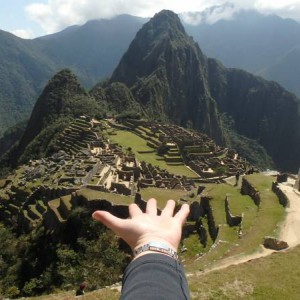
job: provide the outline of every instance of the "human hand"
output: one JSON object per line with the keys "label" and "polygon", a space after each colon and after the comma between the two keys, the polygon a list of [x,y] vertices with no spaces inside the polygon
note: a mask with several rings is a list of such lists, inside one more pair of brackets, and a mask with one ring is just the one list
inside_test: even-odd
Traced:
{"label": "human hand", "polygon": [[180,242],[182,230],[182,227],[189,213],[189,205],[183,203],[183,205],[173,218],[175,206],[175,200],[168,200],[168,201],[160,216],[157,215],[157,204],[156,200],[152,198],[153,199],[148,200],[145,213],[144,214],[136,204],[129,204],[129,219],[122,219],[114,216],[110,213],[105,211],[97,211],[93,213],[93,218],[99,221],[111,229],[119,236],[126,241],[133,251],[139,247],[148,243],[151,241],[159,241],[168,244],[172,249],[176,251]]}

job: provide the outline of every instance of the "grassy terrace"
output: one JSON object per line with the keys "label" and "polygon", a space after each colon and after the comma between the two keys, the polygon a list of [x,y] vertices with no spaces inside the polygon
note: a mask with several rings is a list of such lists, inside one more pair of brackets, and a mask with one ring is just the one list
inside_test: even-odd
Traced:
{"label": "grassy terrace", "polygon": [[[179,201],[181,197],[183,197],[187,195],[187,191],[175,190],[169,190],[156,188],[148,187],[150,188],[142,189],[141,192],[142,198],[147,201],[147,200],[151,198],[155,198],[156,199],[158,203],[158,207],[162,209],[165,205],[167,201],[167,200],[172,199],[176,201],[178,200]],[[195,199],[190,199],[193,200]]]}
{"label": "grassy terrace", "polygon": [[279,300],[285,299],[294,300],[299,299],[300,287],[298,280],[300,277],[300,268],[296,267],[294,263],[300,261],[300,246],[284,252],[275,253],[265,258],[255,260],[242,264],[217,271],[212,272],[204,275],[196,275],[189,277],[189,284],[192,296],[192,299],[243,299],[254,300],[252,299],[262,300],[266,299]]}
{"label": "grassy terrace", "polygon": [[125,148],[131,147],[136,156],[138,160],[143,161],[150,163],[155,166],[159,166],[160,168],[168,170],[171,173],[180,175],[184,175],[188,177],[194,177],[198,175],[196,174],[184,165],[171,165],[167,164],[163,158],[159,156],[154,153],[139,153],[139,151],[149,151],[154,150],[147,145],[147,141],[143,139],[135,134],[131,132],[127,131],[116,130],[113,135],[109,135],[108,138],[112,141],[117,143],[121,146]]}
{"label": "grassy terrace", "polygon": [[[259,209],[250,197],[241,195],[239,188],[226,184],[207,184],[205,192],[212,197],[211,204],[216,224],[220,226],[216,247],[208,251],[213,241],[209,238],[205,250],[200,243],[197,235],[192,235],[183,243],[189,250],[182,254],[188,278],[192,299],[297,299],[300,292],[300,287],[297,280],[300,276],[300,269],[290,262],[297,262],[300,258],[300,246],[281,253],[276,253],[267,257],[224,269],[203,274],[201,271],[217,265],[220,259],[237,254],[245,254],[252,253],[257,250],[265,235],[276,235],[276,226],[282,222],[285,215],[284,209],[279,203],[278,199],[270,189],[273,178],[257,174],[246,177],[261,194],[261,204]],[[151,197],[157,198],[159,207],[163,208],[168,199],[178,200],[182,197],[194,201],[194,198],[187,198],[187,193],[183,191],[165,190],[154,188],[142,189],[142,197],[147,200]],[[78,193],[88,199],[106,199],[116,204],[131,204],[134,198],[125,196],[100,192],[88,189],[82,189]],[[231,213],[236,216],[244,213],[243,228],[243,236],[239,240],[236,227],[230,227],[226,225],[225,207],[224,200],[228,194]],[[120,293],[113,289],[103,289],[86,294],[84,298],[88,300],[101,299],[119,299]],[[74,299],[75,290],[36,298],[28,298],[29,300]],[[207,253],[201,257],[196,257],[199,252]],[[206,220],[203,218],[203,225],[208,230]]]}
{"label": "grassy terrace", "polygon": [[85,188],[87,189],[82,189],[77,192],[77,194],[89,200],[100,199],[105,199],[108,201],[110,201],[115,204],[122,205],[127,205],[133,203],[134,203],[134,198],[132,197],[118,194],[108,193],[97,191],[91,189]]}
{"label": "grassy terrace", "polygon": [[[216,247],[210,250],[208,254],[187,267],[191,271],[205,269],[214,265],[215,261],[230,256],[240,254],[249,254],[257,251],[265,236],[269,235],[273,236],[277,235],[276,230],[277,226],[283,221],[285,214],[284,208],[280,205],[276,196],[271,190],[272,177],[268,177],[258,174],[247,176],[247,179],[259,190],[261,197],[261,204],[259,208],[255,206],[251,198],[247,196],[242,196],[235,187],[228,185],[208,185],[206,192],[214,198],[211,201],[211,206],[213,210],[215,223],[220,226],[218,237],[216,241]],[[242,238],[238,237],[237,227],[230,227],[226,225],[226,219],[224,201],[226,194],[228,194],[230,203],[230,209],[232,214],[237,215],[244,213]],[[185,254],[186,258],[190,258],[188,254]]]}
{"label": "grassy terrace", "polygon": [[[283,253],[276,253],[263,259],[259,259],[235,266],[231,266],[225,269],[208,273],[204,275],[200,274],[189,276],[188,280],[191,294],[191,298],[197,300],[201,299],[214,300],[237,300],[241,299],[250,300],[263,300],[267,299],[278,300],[286,299],[293,300],[299,300],[300,286],[297,279],[300,278],[300,268],[295,267],[291,262],[296,262],[300,260],[300,246]],[[105,299],[115,300],[119,299],[120,293],[114,289],[102,289],[97,291],[86,293],[84,297],[85,300],[107,300]],[[44,296],[26,298],[29,300],[69,300],[74,299],[75,290]]]}

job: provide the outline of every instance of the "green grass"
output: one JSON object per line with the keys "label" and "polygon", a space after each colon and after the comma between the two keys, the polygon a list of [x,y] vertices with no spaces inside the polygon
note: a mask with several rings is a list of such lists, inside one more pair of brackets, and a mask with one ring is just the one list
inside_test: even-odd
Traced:
{"label": "green grass", "polygon": [[125,149],[131,147],[133,152],[136,156],[139,161],[145,161],[155,166],[159,166],[160,168],[165,169],[171,173],[180,175],[184,175],[188,177],[194,177],[198,175],[192,171],[184,165],[170,165],[165,162],[163,158],[159,156],[154,153],[139,153],[139,151],[149,151],[154,150],[148,146],[146,140],[131,132],[127,131],[116,130],[114,135],[109,135],[108,138],[112,141],[117,143]]}
{"label": "green grass", "polygon": [[82,196],[87,199],[90,200],[100,199],[104,199],[113,203],[114,204],[124,205],[128,205],[135,202],[133,197],[117,194],[103,192],[90,189],[86,188],[87,189],[82,189],[77,192],[77,195]]}
{"label": "green grass", "polygon": [[[295,267],[290,261],[300,261],[300,246],[285,253],[277,253],[273,254],[268,257],[251,261],[237,266],[231,266],[225,269],[208,273],[204,275],[200,273],[188,277],[188,281],[192,299],[229,300],[237,300],[241,299],[252,300],[262,300],[266,299],[279,300],[285,299],[294,300],[299,299],[300,290],[300,286],[297,279],[300,278],[300,269]],[[104,289],[85,293],[84,299],[90,300],[103,299],[117,300],[121,296],[118,291],[111,289]],[[74,299],[75,290],[71,291],[36,297],[26,298],[29,300],[69,300]]]}
{"label": "green grass", "polygon": [[[201,299],[216,300],[238,300],[242,299],[249,300],[263,300],[267,299],[278,300],[286,299],[293,300],[299,300],[300,286],[297,281],[300,277],[300,269],[290,262],[300,262],[300,246],[285,252],[275,253],[265,258],[255,260],[235,266],[231,266],[221,270],[204,274],[198,273],[188,277],[188,281],[191,294],[191,298],[197,300]],[[102,289],[100,290],[86,293],[83,299],[90,300],[102,300],[106,299],[115,300],[119,299],[120,295],[118,291],[111,289]],[[42,296],[25,298],[29,300],[70,300],[75,298],[75,290],[71,291]]]}
{"label": "green grass", "polygon": [[[217,185],[208,185],[206,192],[214,198],[210,201],[216,226],[220,225],[219,233],[214,248],[209,251],[206,255],[195,263],[188,266],[188,270],[204,269],[211,267],[222,258],[239,254],[249,254],[257,251],[265,236],[270,235],[276,236],[276,229],[283,220],[285,215],[284,208],[280,205],[276,196],[271,190],[272,178],[257,174],[247,177],[250,182],[260,191],[262,201],[259,210],[254,204],[251,198],[247,196],[242,196],[236,188],[227,184]],[[238,238],[238,227],[230,227],[226,225],[226,219],[224,201],[226,194],[228,194],[231,213],[235,215],[239,215],[244,212],[243,227],[243,233],[242,238]]]}
{"label": "green grass", "polygon": [[223,185],[215,184],[209,184],[205,190],[208,194],[214,198],[210,201],[214,211],[214,218],[218,224],[226,224],[225,205],[225,201],[226,195],[228,195],[229,201],[230,210],[233,215],[240,215],[244,212],[244,219],[243,226],[244,230],[248,230],[250,228],[252,221],[257,215],[257,208],[253,201],[249,196],[245,196],[241,195],[240,191],[234,187],[227,184],[221,184]]}
{"label": "green grass", "polygon": [[165,205],[168,200],[171,199],[176,200],[174,201],[179,201],[181,197],[183,197],[187,195],[187,191],[177,190],[172,190],[149,187],[150,188],[142,189],[141,192],[142,198],[147,201],[151,198],[155,198],[157,200],[158,206],[158,207],[162,209]]}
{"label": "green grass", "polygon": [[[120,296],[120,293],[115,289],[104,288],[104,289],[99,290],[91,292],[86,292],[84,296],[83,297],[79,297],[78,299],[91,300],[118,300]],[[67,291],[57,292],[54,294],[35,297],[31,297],[25,299],[29,300],[72,300],[76,299],[75,296],[75,290],[70,290],[72,291]]]}
{"label": "green grass", "polygon": [[298,262],[300,259],[300,248],[299,246],[286,252],[275,253],[267,257],[251,261],[235,266],[231,266],[218,271],[214,271],[204,275],[198,274],[189,277],[189,285],[193,299],[260,299],[271,299],[277,300],[286,299],[293,300],[299,299],[300,287],[298,280],[300,277],[300,269],[290,262]]}

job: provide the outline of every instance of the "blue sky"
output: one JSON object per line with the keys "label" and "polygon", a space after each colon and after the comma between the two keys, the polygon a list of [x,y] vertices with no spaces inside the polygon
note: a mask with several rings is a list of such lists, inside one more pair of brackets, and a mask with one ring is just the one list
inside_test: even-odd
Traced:
{"label": "blue sky", "polygon": [[[12,33],[17,30],[21,30],[28,31],[28,33],[32,32],[32,35],[37,35],[44,34],[44,30],[41,29],[40,25],[36,22],[30,20],[29,15],[26,14],[25,9],[26,6],[37,1],[29,0],[5,0],[1,2],[0,19],[0,29],[7,31],[12,32]],[[37,2],[47,3],[47,0],[41,1],[41,0]]]}
{"label": "blue sky", "polygon": [[225,9],[216,10],[212,16],[206,20],[212,23],[220,19],[229,18],[238,10],[242,8],[247,9],[255,9],[263,13],[274,13],[283,17],[288,17],[300,21],[300,0],[184,0],[111,0],[2,0],[0,14],[0,29],[7,31],[24,38],[31,38],[59,31],[71,25],[78,24],[82,24],[91,19],[110,18],[116,15],[124,13],[145,17],[151,17],[157,12],[163,9],[170,9],[178,13],[202,11],[211,6],[222,5],[229,2],[234,5],[227,5]]}

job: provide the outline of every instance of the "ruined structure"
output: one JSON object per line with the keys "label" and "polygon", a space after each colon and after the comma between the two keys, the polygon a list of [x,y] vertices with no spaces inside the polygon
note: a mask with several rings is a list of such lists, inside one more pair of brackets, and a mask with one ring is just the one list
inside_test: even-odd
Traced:
{"label": "ruined structure", "polygon": [[[113,120],[101,121],[91,120],[83,116],[74,121],[69,127],[62,132],[57,142],[57,146],[61,149],[50,157],[32,161],[16,170],[12,178],[1,182],[0,195],[0,216],[3,222],[10,225],[17,224],[20,231],[27,231],[42,220],[47,228],[53,229],[64,223],[69,214],[70,210],[78,205],[78,190],[87,189],[101,194],[102,199],[98,201],[98,205],[110,206],[109,194],[134,197],[139,190],[150,187],[188,191],[194,188],[194,182],[220,182],[226,177],[234,174],[238,171],[242,174],[248,167],[247,162],[239,157],[234,151],[215,145],[213,141],[203,134],[176,126],[141,120],[128,120],[120,124]],[[107,127],[131,131],[146,140],[148,146],[152,148],[151,153],[159,153],[168,165],[187,165],[199,175],[191,178],[174,174],[144,161],[138,161],[132,153],[124,152],[122,148],[103,136],[103,132]],[[209,200],[204,197],[201,201],[200,208],[195,205],[193,212],[194,218],[203,213],[207,214],[211,224],[210,233],[215,239],[218,229],[213,223],[212,214],[209,209]]]}

